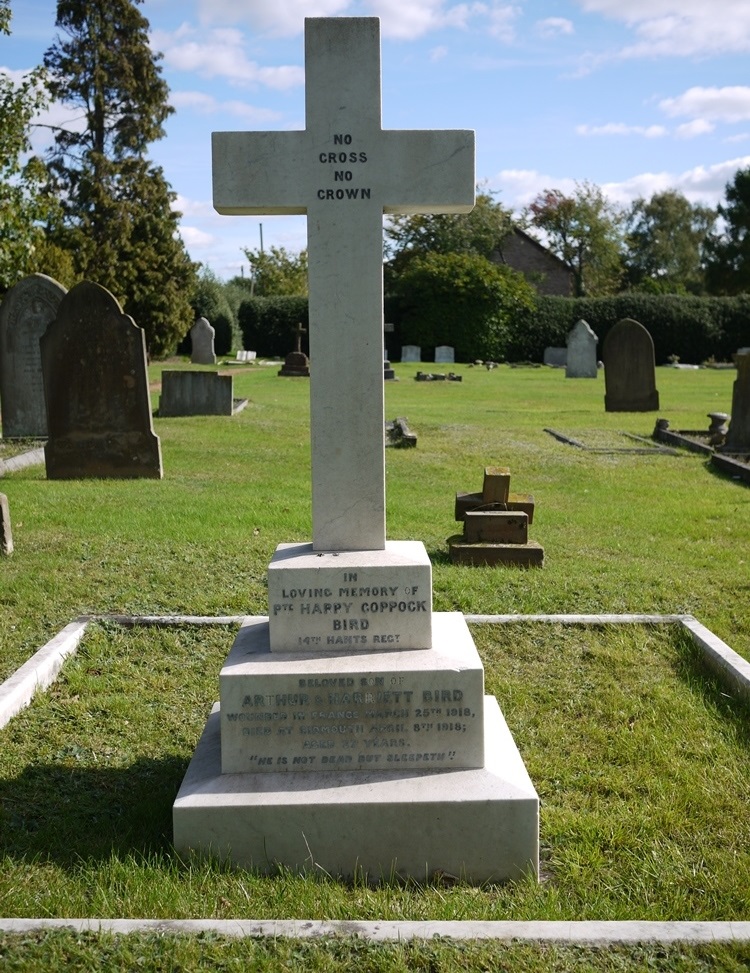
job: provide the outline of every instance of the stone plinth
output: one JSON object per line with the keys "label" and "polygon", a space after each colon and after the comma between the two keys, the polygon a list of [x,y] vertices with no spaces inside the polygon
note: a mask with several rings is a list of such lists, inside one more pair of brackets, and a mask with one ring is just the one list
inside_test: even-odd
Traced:
{"label": "stone plinth", "polygon": [[491,566],[501,564],[519,567],[542,567],[544,560],[544,548],[533,540],[524,544],[478,543],[469,543],[463,535],[455,535],[448,540],[452,563]]}
{"label": "stone plinth", "polygon": [[494,697],[484,698],[484,768],[432,772],[414,764],[405,774],[377,769],[355,772],[279,774],[222,774],[218,707],[213,711],[173,806],[174,846],[180,855],[196,852],[225,859],[237,866],[272,871],[280,864],[297,872],[319,869],[337,877],[365,873],[372,879],[409,875],[423,879],[439,871],[474,882],[501,881],[538,873],[539,799]]}
{"label": "stone plinth", "polygon": [[[432,606],[431,565],[423,544],[415,541],[388,541],[384,551],[315,552],[311,544],[280,544],[268,567],[268,584],[271,648],[272,652],[326,652],[344,645],[351,651],[370,651],[376,644],[402,649],[430,648],[432,633]],[[352,641],[336,641],[346,636]]]}
{"label": "stone plinth", "polygon": [[528,515],[524,512],[496,510],[481,510],[467,511],[464,517],[464,532],[466,540],[469,544],[487,542],[496,543],[525,544],[528,540]]}
{"label": "stone plinth", "polygon": [[[533,523],[535,501],[533,495],[510,492],[506,504],[492,504],[490,509],[504,509],[510,511],[522,511],[527,514],[529,526]],[[472,493],[458,492],[455,498],[455,521],[463,521],[467,511],[486,506],[481,492]]]}
{"label": "stone plinth", "polygon": [[[403,652],[362,635],[339,636],[341,651],[334,653],[279,654],[270,652],[268,622],[264,619],[249,619],[239,632],[220,675],[222,772],[278,772],[386,769],[390,770],[482,768],[483,764],[483,667],[462,614],[456,612],[435,614],[434,648]],[[366,639],[366,644],[346,644],[352,638]]]}
{"label": "stone plinth", "polygon": [[232,416],[234,409],[233,386],[233,376],[207,371],[196,371],[171,370],[162,372],[162,391],[159,404],[159,417],[174,417],[198,415],[219,415]]}

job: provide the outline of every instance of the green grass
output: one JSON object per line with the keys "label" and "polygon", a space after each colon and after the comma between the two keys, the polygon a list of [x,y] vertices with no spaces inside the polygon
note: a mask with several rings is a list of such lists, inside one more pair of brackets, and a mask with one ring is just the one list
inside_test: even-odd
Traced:
{"label": "green grass", "polygon": [[[217,689],[218,671],[232,641],[231,628],[131,629],[95,625],[57,683],[2,731],[0,755],[0,914],[8,916],[437,919],[748,919],[750,901],[748,710],[707,675],[691,644],[671,628],[631,627],[595,629],[526,625],[474,627],[489,690],[497,695],[542,800],[543,881],[477,888],[442,883],[343,883],[322,874],[262,876],[177,858],[171,847],[171,805]],[[709,469],[704,457],[592,453],[558,443],[543,428],[623,443],[620,431],[649,437],[656,415],[604,413],[602,379],[567,381],[560,370],[463,367],[463,383],[415,383],[415,366],[396,366],[400,381],[386,385],[386,417],[405,416],[420,439],[417,449],[387,451],[388,537],[423,539],[433,562],[435,609],[474,613],[692,613],[743,656],[750,657],[749,589],[750,491]],[[2,480],[11,508],[16,553],[0,562],[0,677],[4,677],[75,616],[88,612],[218,615],[266,613],[266,567],[277,542],[310,539],[308,384],[260,367],[235,372],[235,394],[251,401],[235,418],[155,419],[164,457],[164,481],[47,482],[42,468],[27,468]],[[129,969],[142,951],[146,969],[211,968],[410,969],[633,969],[644,956],[657,970],[741,969],[750,956],[741,948],[583,951],[559,947],[189,942],[59,935],[0,939],[0,960],[9,970],[79,964]],[[537,509],[529,535],[545,547],[545,569],[467,568],[450,564],[445,541],[454,532],[453,494],[480,489],[485,465],[509,465],[512,490],[535,494]],[[674,428],[705,428],[709,411],[730,409],[732,371],[658,370],[662,414]]]}

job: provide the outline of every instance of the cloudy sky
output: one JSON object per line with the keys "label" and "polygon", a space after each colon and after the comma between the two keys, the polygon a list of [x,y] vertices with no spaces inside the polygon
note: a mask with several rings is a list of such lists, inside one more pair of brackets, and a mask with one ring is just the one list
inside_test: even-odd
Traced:
{"label": "cloudy sky", "polygon": [[[182,236],[191,255],[225,278],[249,269],[241,248],[283,246],[295,252],[305,246],[305,218],[217,216],[211,205],[210,134],[213,130],[290,130],[304,128],[303,24],[305,16],[377,16],[381,18],[384,128],[474,128],[477,136],[477,180],[498,193],[498,200],[518,211],[545,187],[571,191],[578,180],[596,183],[618,204],[668,188],[680,189],[691,201],[716,204],[737,169],[750,166],[750,2],[746,0],[402,0],[146,0],[139,8],[150,24],[153,50],[163,53],[162,68],[176,112],[167,124],[167,136],[151,149],[178,198]],[[16,75],[37,65],[55,37],[56,0],[13,0],[13,36],[0,39],[0,68]],[[45,129],[36,136],[41,147]]]}

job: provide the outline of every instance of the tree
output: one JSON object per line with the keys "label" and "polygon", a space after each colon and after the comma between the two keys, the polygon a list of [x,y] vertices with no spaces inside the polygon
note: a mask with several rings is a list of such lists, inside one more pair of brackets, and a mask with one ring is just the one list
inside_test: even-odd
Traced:
{"label": "tree", "polygon": [[474,209],[469,214],[419,214],[397,215],[390,217],[385,227],[386,245],[386,255],[390,258],[389,269],[394,276],[402,271],[411,259],[431,253],[447,254],[452,253],[471,254],[490,259],[500,251],[502,242],[512,230],[513,225],[511,212],[498,203],[489,192],[478,192]]}
{"label": "tree", "polygon": [[215,329],[215,350],[217,355],[227,355],[234,349],[242,347],[242,337],[237,322],[237,318],[228,297],[228,287],[209,267],[203,267],[199,273],[197,285],[193,297],[194,318],[205,317]]}
{"label": "tree", "polygon": [[632,205],[626,217],[625,260],[629,284],[636,290],[665,293],[701,293],[704,285],[704,249],[706,240],[716,220],[716,211],[700,205],[692,205],[685,196],[674,190],[653,194],[649,201],[639,197]]}
{"label": "tree", "polygon": [[[271,251],[244,249],[243,251],[251,267],[251,276],[249,286],[252,295],[266,297],[289,296],[306,296],[308,292],[307,272],[308,268],[307,252],[303,250],[297,254],[290,253],[284,248],[271,247]],[[243,286],[247,286],[246,279],[242,279]]]}
{"label": "tree", "polygon": [[[35,257],[45,242],[44,224],[54,218],[58,210],[57,200],[46,191],[48,175],[46,167],[37,156],[29,157],[31,120],[46,104],[48,96],[44,88],[43,71],[35,70],[26,75],[17,86],[7,74],[0,72],[0,291],[6,290],[27,273],[33,272]],[[0,4],[0,34],[10,35],[11,11],[9,2],[2,0]]]}
{"label": "tree", "polygon": [[722,231],[709,237],[707,248],[706,284],[710,293],[722,295],[733,295],[750,292],[750,167],[736,172],[732,182],[727,184],[725,190],[725,203],[718,206],[718,216],[722,223]]}
{"label": "tree", "polygon": [[457,361],[500,360],[505,357],[512,322],[525,312],[530,312],[535,304],[534,290],[521,274],[503,265],[496,265],[478,254],[432,253],[414,256],[397,279],[396,285],[401,311],[401,337],[403,342],[429,347],[441,344],[453,345]]}
{"label": "tree", "polygon": [[73,253],[77,272],[110,289],[145,332],[150,353],[159,356],[170,352],[192,324],[190,301],[198,267],[190,261],[178,232],[179,214],[171,210],[175,197],[161,170],[146,158],[149,144],[165,135],[163,125],[173,110],[168,103],[168,87],[161,77],[158,55],[152,54],[148,42],[148,22],[136,8],[143,0],[58,0],[56,27],[64,33],[44,56],[52,97],[79,108],[85,125],[80,128],[57,129],[49,160],[56,190],[64,201],[64,221],[55,240]]}
{"label": "tree", "polygon": [[565,196],[559,189],[545,190],[527,207],[526,215],[531,225],[543,231],[546,245],[573,269],[576,296],[604,296],[618,292],[621,276],[622,213],[608,201],[599,187],[587,182],[577,183],[573,196]]}

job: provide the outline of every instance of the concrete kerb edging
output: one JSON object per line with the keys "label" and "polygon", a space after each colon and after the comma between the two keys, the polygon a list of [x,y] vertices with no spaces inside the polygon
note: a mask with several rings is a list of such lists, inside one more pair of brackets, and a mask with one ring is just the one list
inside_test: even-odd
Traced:
{"label": "concrete kerb edging", "polygon": [[488,941],[541,942],[595,946],[608,946],[620,944],[689,944],[744,943],[750,941],[750,922],[559,921],[427,921],[234,920],[84,919],[0,919],[0,933],[17,934],[70,930],[76,933],[178,935],[212,934],[228,938],[294,938],[298,939],[353,938],[374,942],[444,939]]}
{"label": "concrete kerb edging", "polygon": [[[30,703],[37,691],[47,688],[55,679],[67,657],[75,652],[89,624],[100,620],[128,627],[147,626],[161,627],[215,625],[224,626],[239,625],[249,616],[139,616],[103,614],[80,616],[68,625],[34,655],[0,686],[0,729]],[[692,616],[683,614],[665,615],[633,614],[596,614],[510,615],[464,615],[468,624],[494,624],[539,623],[595,626],[621,624],[677,624],[684,628],[702,651],[707,665],[731,686],[734,692],[750,700],[750,664]]]}

